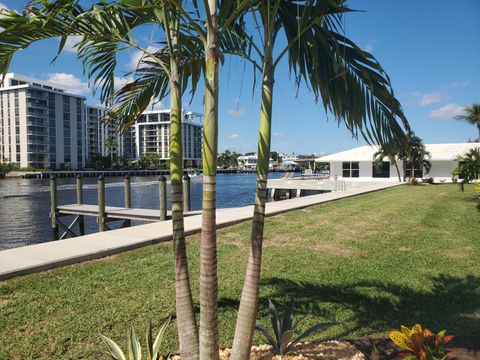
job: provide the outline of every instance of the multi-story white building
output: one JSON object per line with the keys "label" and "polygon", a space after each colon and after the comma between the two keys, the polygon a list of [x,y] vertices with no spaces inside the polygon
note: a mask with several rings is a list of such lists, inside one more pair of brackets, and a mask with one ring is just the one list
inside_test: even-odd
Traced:
{"label": "multi-story white building", "polygon": [[85,127],[85,97],[65,92],[65,87],[52,83],[13,73],[9,73],[0,87],[0,161],[14,162],[20,167],[53,168],[70,167],[76,169],[85,165],[86,156]]}
{"label": "multi-story white building", "polygon": [[[123,148],[126,157],[133,157],[133,151],[135,151],[135,158],[138,159],[143,155],[149,153],[156,153],[160,155],[160,160],[165,161],[170,159],[169,149],[170,141],[170,109],[163,109],[161,110],[151,110],[145,111],[129,132],[124,134]],[[189,167],[192,166],[197,167],[201,165],[202,151],[202,138],[203,126],[201,121],[202,115],[198,113],[190,112],[182,112],[182,134],[183,154],[185,166]]]}
{"label": "multi-story white building", "polygon": [[123,147],[124,138],[123,134],[117,134],[113,124],[106,123],[102,122],[102,118],[104,117],[106,110],[103,106],[94,106],[86,105],[86,128],[87,150],[87,159],[90,160],[96,156],[108,156],[112,155],[119,156],[124,154]]}

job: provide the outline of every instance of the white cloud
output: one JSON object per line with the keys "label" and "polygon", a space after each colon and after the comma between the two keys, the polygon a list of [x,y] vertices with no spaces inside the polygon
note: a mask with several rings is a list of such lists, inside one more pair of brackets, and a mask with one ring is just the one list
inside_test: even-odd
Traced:
{"label": "white cloud", "polygon": [[364,50],[368,52],[372,52],[372,51],[374,48],[372,44],[367,44],[364,49]]}
{"label": "white cloud", "polygon": [[65,42],[63,50],[67,52],[71,52],[76,53],[76,49],[74,47],[76,44],[80,42],[83,38],[82,36],[68,36],[66,42]]}
{"label": "white cloud", "polygon": [[228,110],[228,114],[235,117],[240,117],[244,116],[246,112],[245,108],[240,108],[238,109],[232,109]]}
{"label": "white cloud", "polygon": [[417,91],[413,93],[412,93],[415,97],[419,98],[418,103],[419,106],[424,106],[441,102],[442,101],[446,98],[446,95],[442,94],[443,93],[437,92],[427,93],[423,94]]}
{"label": "white cloud", "polygon": [[10,10],[7,6],[2,3],[0,3],[0,10],[4,10],[8,11]]}
{"label": "white cloud", "polygon": [[132,78],[130,77],[122,77],[114,76],[114,84],[115,90],[117,90],[121,88],[126,84],[131,81],[132,81]]}
{"label": "white cloud", "polygon": [[282,133],[275,132],[271,135],[274,137],[282,137],[285,135]]}
{"label": "white cloud", "polygon": [[230,139],[237,139],[241,137],[237,134],[233,133],[231,135],[230,133],[227,137]]}
{"label": "white cloud", "polygon": [[372,38],[368,40],[363,48],[366,51],[371,53],[373,51],[374,47],[374,44],[378,41],[374,38]]}
{"label": "white cloud", "polygon": [[469,79],[465,80],[460,82],[459,81],[453,82],[448,85],[448,87],[453,88],[466,87],[470,85],[472,83],[471,80],[467,80]]}
{"label": "white cloud", "polygon": [[429,115],[431,118],[438,119],[448,120],[452,119],[457,115],[463,113],[464,106],[458,104],[452,103],[450,103],[446,105],[430,112]]}
{"label": "white cloud", "polygon": [[78,78],[72,74],[66,73],[47,73],[47,81],[66,86],[66,91],[71,93],[80,95],[85,94],[89,91],[88,83],[84,82],[79,78]]}
{"label": "white cloud", "polygon": [[[138,66],[139,62],[143,59],[145,59],[146,55],[143,51],[137,50],[131,54],[130,60],[128,64],[128,68],[131,70],[135,70]],[[153,53],[161,49],[158,47],[152,46],[148,46],[145,50],[149,53]]]}

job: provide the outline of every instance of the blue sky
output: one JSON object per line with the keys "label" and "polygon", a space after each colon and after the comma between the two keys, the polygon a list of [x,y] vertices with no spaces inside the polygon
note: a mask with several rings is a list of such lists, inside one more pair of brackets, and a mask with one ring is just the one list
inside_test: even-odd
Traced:
{"label": "blue sky", "polygon": [[[462,107],[480,101],[480,72],[479,68],[480,50],[480,0],[461,0],[454,2],[443,0],[350,0],[350,7],[364,11],[350,14],[345,19],[346,35],[360,46],[374,54],[390,76],[394,89],[414,130],[426,143],[461,142],[477,137],[476,127],[452,119],[460,112]],[[312,94],[303,86],[298,93],[284,63],[277,69],[274,98],[272,150],[292,153],[331,153],[363,144],[361,140],[354,139],[342,125],[338,126],[334,118],[325,114],[321,104],[315,104]],[[230,149],[243,153],[256,150],[259,111],[258,90],[252,97],[252,78],[249,67],[238,60],[228,59],[222,68],[220,82],[219,131],[219,150]],[[74,52],[67,49],[54,64],[50,64],[59,40],[53,39],[41,42],[16,55],[11,66],[11,71],[63,83],[70,87],[71,91],[85,95],[89,103],[98,104],[98,100],[93,96]],[[118,82],[122,82],[136,56],[135,51],[128,50],[119,55]],[[154,40],[162,37],[160,31],[149,28],[139,32],[139,41],[144,45],[155,46]],[[203,112],[201,90],[190,103],[184,98],[185,107],[194,111]],[[28,1],[18,0],[0,0],[0,6],[18,10]]]}

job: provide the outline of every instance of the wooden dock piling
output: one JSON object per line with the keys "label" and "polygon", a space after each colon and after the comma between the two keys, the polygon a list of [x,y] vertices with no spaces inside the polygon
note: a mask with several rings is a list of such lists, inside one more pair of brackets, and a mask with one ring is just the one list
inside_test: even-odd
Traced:
{"label": "wooden dock piling", "polygon": [[162,175],[161,174],[158,180],[159,180],[159,201],[160,217],[160,221],[165,221],[167,217],[167,203],[166,182],[166,177]]}
{"label": "wooden dock piling", "polygon": [[[79,205],[83,204],[83,181],[82,177],[79,173],[76,178],[76,186],[77,200],[77,204]],[[85,235],[85,229],[84,216],[80,215],[79,216],[79,220],[78,224],[80,235]]]}
{"label": "wooden dock piling", "polygon": [[100,175],[97,180],[98,190],[98,224],[99,232],[101,232],[105,231],[105,180],[103,176],[104,175]]}
{"label": "wooden dock piling", "polygon": [[[124,204],[125,208],[131,208],[131,187],[130,176],[127,174],[124,179]],[[131,226],[131,220],[127,218],[124,222],[124,226],[127,227]]]}
{"label": "wooden dock piling", "polygon": [[183,196],[184,212],[189,211],[191,210],[191,206],[190,189],[190,178],[188,174],[183,175]]}
{"label": "wooden dock piling", "polygon": [[55,175],[51,175],[50,178],[50,192],[51,206],[51,210],[50,214],[51,220],[52,236],[53,240],[58,240],[59,236],[59,231],[57,221],[57,181]]}

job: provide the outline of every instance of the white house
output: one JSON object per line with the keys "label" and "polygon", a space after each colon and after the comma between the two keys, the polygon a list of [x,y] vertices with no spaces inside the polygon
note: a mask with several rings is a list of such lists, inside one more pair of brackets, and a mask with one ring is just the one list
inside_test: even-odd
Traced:
{"label": "white house", "polygon": [[[398,175],[395,166],[390,164],[387,157],[382,164],[374,163],[374,154],[378,151],[378,147],[364,146],[320,157],[315,160],[318,163],[330,163],[330,176],[336,176],[339,178],[356,178],[368,180],[377,179],[385,179],[398,180]],[[458,155],[463,155],[473,148],[480,148],[480,143],[454,143],[452,144],[425,144],[426,150],[430,152],[431,156],[430,160],[432,167],[427,175],[425,169],[414,169],[415,177],[420,178],[430,177],[437,181],[447,181],[452,179],[452,172],[458,165],[458,161],[455,160]],[[402,161],[397,161],[401,176],[403,177],[403,165]],[[411,169],[407,169],[406,176],[410,177]]]}
{"label": "white house", "polygon": [[[256,170],[257,164],[257,156],[256,154],[254,155],[250,155],[238,156],[237,161],[239,168],[247,170]],[[273,159],[269,158],[269,170],[273,169]]]}

